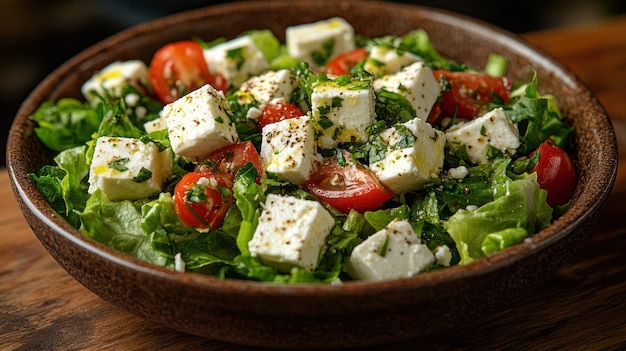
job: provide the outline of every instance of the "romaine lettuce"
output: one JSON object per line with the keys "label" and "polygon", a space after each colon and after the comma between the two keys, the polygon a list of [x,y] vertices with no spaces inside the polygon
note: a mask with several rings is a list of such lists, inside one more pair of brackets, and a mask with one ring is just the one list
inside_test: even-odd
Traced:
{"label": "romaine lettuce", "polygon": [[461,265],[495,252],[494,243],[500,249],[514,244],[550,225],[552,218],[552,209],[546,202],[547,192],[539,187],[534,173],[514,180],[505,176],[505,166],[495,178],[494,190],[495,200],[479,207],[474,210],[460,209],[444,223],[444,228],[454,240],[461,255]]}

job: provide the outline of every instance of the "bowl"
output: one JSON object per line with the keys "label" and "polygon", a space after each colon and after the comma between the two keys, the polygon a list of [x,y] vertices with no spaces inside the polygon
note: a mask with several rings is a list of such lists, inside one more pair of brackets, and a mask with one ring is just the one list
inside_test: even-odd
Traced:
{"label": "bowl", "polygon": [[[617,148],[615,136],[607,114],[594,95],[569,69],[509,32],[469,17],[431,8],[375,1],[360,2],[334,1],[273,1],[239,2],[180,13],[130,28],[90,47],[69,60],[44,79],[26,99],[13,122],[8,139],[7,165],[15,197],[30,227],[55,260],[74,278],[103,299],[150,321],[187,333],[238,344],[278,348],[326,348],[380,345],[448,330],[458,324],[499,310],[516,297],[550,277],[577,249],[598,217],[615,181],[617,166]],[[549,227],[521,243],[469,264],[419,275],[412,278],[379,282],[354,281],[341,285],[285,285],[220,279],[192,273],[181,273],[162,268],[125,256],[83,236],[54,212],[27,175],[46,164],[52,164],[53,154],[38,141],[33,130],[35,126],[29,117],[43,101],[69,97],[81,98],[80,85],[96,71],[114,60],[141,59],[148,62],[154,52],[163,44],[196,36],[209,40],[221,36],[231,38],[246,30],[269,28],[282,40],[286,26],[329,18],[338,15],[348,20],[357,32],[370,36],[389,34],[401,35],[416,28],[425,28],[435,46],[443,55],[466,63],[471,67],[483,67],[490,52],[498,53],[510,59],[509,76],[513,79],[526,79],[536,70],[542,92],[551,92],[575,130],[576,153],[573,157],[578,173],[578,182],[570,208]]]}

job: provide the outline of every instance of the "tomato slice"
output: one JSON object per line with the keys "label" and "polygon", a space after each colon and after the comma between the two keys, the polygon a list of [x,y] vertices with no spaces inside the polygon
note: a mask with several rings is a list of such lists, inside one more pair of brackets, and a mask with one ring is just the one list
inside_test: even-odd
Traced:
{"label": "tomato slice", "polygon": [[441,70],[436,70],[432,72],[437,80],[445,79],[450,90],[444,91],[439,101],[435,103],[428,118],[428,122],[434,125],[439,122],[442,117],[450,117],[455,116],[459,118],[470,119],[477,117],[480,112],[483,103],[488,103],[493,102],[492,94],[496,94],[501,98],[502,102],[507,102],[510,97],[511,81],[505,77],[494,77],[486,74],[482,74],[466,72],[456,72]]}
{"label": "tomato slice", "polygon": [[352,209],[362,213],[366,211],[377,210],[384,204],[394,196],[394,193],[386,189],[378,180],[374,175],[363,166],[354,162],[350,153],[342,149],[346,161],[345,165],[341,165],[335,156],[325,158],[320,164],[317,169],[304,184],[304,188],[321,200],[326,202],[343,213],[347,213]]}
{"label": "tomato slice", "polygon": [[174,192],[174,203],[175,211],[183,223],[197,228],[215,230],[221,224],[233,201],[231,189],[233,184],[228,177],[217,174],[209,174],[197,172],[189,172],[182,177],[175,187]]}
{"label": "tomato slice", "polygon": [[204,57],[202,47],[197,42],[191,41],[180,41],[165,45],[155,52],[150,64],[149,75],[152,86],[157,96],[162,103],[167,104],[172,102],[184,95],[208,83],[218,90],[226,91],[226,81],[220,77],[216,77],[210,72]]}
{"label": "tomato slice", "polygon": [[571,198],[575,189],[577,178],[573,163],[567,153],[561,148],[556,145],[552,140],[548,139],[539,145],[538,149],[531,154],[539,153],[540,156],[537,164],[533,167],[532,171],[537,173],[537,179],[540,187],[548,192],[547,197],[548,204],[552,206],[566,204]]}
{"label": "tomato slice", "polygon": [[196,165],[195,170],[197,172],[208,174],[221,174],[226,175],[231,182],[234,181],[237,171],[247,163],[252,162],[256,169],[259,176],[256,180],[260,180],[261,171],[260,158],[258,152],[251,141],[244,141],[235,143],[215,151]]}
{"label": "tomato slice", "polygon": [[304,115],[300,108],[293,104],[287,103],[274,103],[268,105],[265,107],[261,116],[259,119],[258,127],[260,131],[265,125],[278,122],[287,119],[299,117]]}
{"label": "tomato slice", "polygon": [[325,69],[325,73],[335,75],[349,74],[352,67],[356,65],[362,60],[368,57],[368,52],[363,48],[358,48],[351,51],[337,55],[337,56],[329,61]]}

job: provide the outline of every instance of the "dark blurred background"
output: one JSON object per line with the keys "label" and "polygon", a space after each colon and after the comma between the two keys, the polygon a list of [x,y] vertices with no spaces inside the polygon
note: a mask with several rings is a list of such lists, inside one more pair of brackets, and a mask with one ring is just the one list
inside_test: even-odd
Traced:
{"label": "dark blurred background", "polygon": [[[5,144],[10,124],[21,103],[32,89],[49,73],[75,54],[112,34],[136,24],[177,12],[227,2],[223,1],[177,0],[0,0],[0,79],[4,80],[0,86],[0,110],[2,121],[0,140],[1,152],[0,167],[5,165]],[[401,2],[436,7],[464,14],[484,20],[515,33],[519,33],[566,25],[583,23],[626,12],[626,0],[531,0],[512,2],[500,0],[495,1],[487,0],[440,0],[406,1]]]}

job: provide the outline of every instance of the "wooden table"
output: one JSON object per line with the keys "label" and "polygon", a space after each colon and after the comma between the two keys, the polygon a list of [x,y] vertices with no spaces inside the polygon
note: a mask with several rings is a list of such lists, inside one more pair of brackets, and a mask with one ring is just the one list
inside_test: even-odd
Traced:
{"label": "wooden table", "polygon": [[[622,224],[626,215],[626,170],[622,162],[614,189],[600,218],[588,238],[570,261],[561,268],[556,275],[502,312],[474,321],[451,332],[389,346],[388,350],[409,349],[439,350],[479,348],[483,349],[548,350],[612,350],[626,347],[626,227]],[[145,321],[102,300],[78,283],[56,264],[40,244],[25,222],[13,198],[6,170],[0,170],[0,197],[6,201],[0,215],[0,350],[196,350],[201,349],[238,350],[247,348],[187,335]],[[571,67],[596,94],[606,108],[614,123],[620,148],[620,161],[626,160],[626,15],[598,23],[530,33],[522,36]]]}

